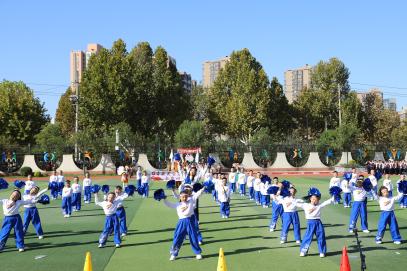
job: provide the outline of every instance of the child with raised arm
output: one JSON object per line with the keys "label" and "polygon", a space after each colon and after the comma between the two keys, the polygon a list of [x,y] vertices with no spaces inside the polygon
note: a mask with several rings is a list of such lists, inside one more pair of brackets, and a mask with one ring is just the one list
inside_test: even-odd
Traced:
{"label": "child with raised arm", "polygon": [[378,224],[378,231],[375,239],[377,244],[381,244],[387,225],[389,225],[391,237],[392,237],[394,244],[401,244],[402,239],[399,230],[398,224],[394,212],[394,208],[395,202],[399,200],[403,197],[403,193],[399,193],[396,197],[392,197],[389,192],[387,187],[383,186],[379,189],[378,199],[379,204],[382,212]]}
{"label": "child with raised arm", "polygon": [[32,202],[24,205],[25,210],[24,213],[24,217],[23,230],[24,234],[26,233],[28,228],[31,221],[39,239],[43,239],[43,231],[39,214],[38,210],[36,207],[35,200],[45,193],[48,189],[46,189],[39,191],[39,187],[35,186],[33,187],[32,187],[29,194],[23,196],[23,200],[26,201],[32,201]]}
{"label": "child with raised arm", "polygon": [[304,209],[305,218],[307,219],[307,228],[302,241],[300,248],[300,256],[303,257],[307,254],[312,241],[314,235],[316,235],[319,253],[321,258],[325,256],[327,251],[325,234],[324,227],[321,221],[321,210],[326,206],[334,202],[334,197],[333,197],[326,201],[320,203],[321,194],[317,188],[311,188],[308,193],[308,197],[311,203],[296,203],[296,207]]}
{"label": "child with raised arm", "polygon": [[19,252],[23,252],[25,250],[24,245],[24,236],[23,223],[21,217],[19,213],[19,208],[24,205],[34,203],[38,200],[36,196],[34,199],[26,200],[22,200],[21,194],[19,190],[14,190],[10,195],[9,199],[1,199],[0,202],[3,206],[3,210],[4,216],[2,228],[0,234],[0,253],[4,248],[5,246],[11,231],[13,228],[17,247]]}
{"label": "child with raised arm", "polygon": [[83,184],[84,198],[84,202],[85,204],[89,204],[91,201],[91,192],[92,180],[90,179],[90,175],[87,171],[85,174],[85,178],[83,180]]}
{"label": "child with raised arm", "polygon": [[180,198],[178,203],[172,203],[165,199],[164,200],[164,204],[169,207],[176,209],[179,219],[175,229],[174,234],[173,244],[170,250],[171,255],[170,259],[171,261],[175,260],[178,255],[179,251],[186,236],[188,234],[190,243],[193,251],[196,255],[196,259],[200,260],[202,257],[201,253],[202,251],[199,245],[196,226],[195,222],[192,216],[194,215],[194,205],[196,200],[200,197],[204,190],[204,188],[191,195],[190,197],[188,191],[181,191],[179,196]]}
{"label": "child with raised arm", "polygon": [[115,191],[115,201],[119,202],[118,203],[118,205],[116,213],[118,217],[119,221],[120,229],[121,236],[123,237],[127,235],[127,231],[126,214],[123,204],[124,199],[128,198],[129,195],[127,193],[123,193],[123,190],[121,186],[116,186]]}
{"label": "child with raised arm", "polygon": [[35,186],[35,182],[32,180],[32,176],[30,173],[27,177],[27,181],[25,183],[25,195],[31,194],[30,193],[31,189]]}
{"label": "child with raised arm", "polygon": [[120,233],[120,229],[119,220],[117,214],[116,214],[120,201],[115,201],[116,196],[114,192],[109,192],[105,201],[99,201],[98,194],[96,193],[94,194],[95,198],[95,204],[103,208],[105,215],[106,215],[104,228],[99,238],[99,248],[103,248],[105,246],[108,236],[112,231],[114,235],[114,241],[116,248],[119,248],[121,243]]}
{"label": "child with raised arm", "polygon": [[360,175],[355,185],[351,185],[350,187],[353,197],[353,203],[350,216],[349,231],[351,234],[356,226],[357,220],[360,215],[361,221],[361,228],[364,233],[369,233],[370,231],[368,229],[367,210],[366,201],[368,192],[363,188],[364,176]]}

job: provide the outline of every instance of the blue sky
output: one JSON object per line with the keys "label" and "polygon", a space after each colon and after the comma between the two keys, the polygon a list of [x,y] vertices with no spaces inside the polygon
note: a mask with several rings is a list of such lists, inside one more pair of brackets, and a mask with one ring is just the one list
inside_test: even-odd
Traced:
{"label": "blue sky", "polygon": [[100,0],[36,1],[0,0],[0,80],[22,80],[30,86],[45,105],[53,118],[59,98],[69,84],[69,51],[74,50],[85,50],[88,43],[97,43],[110,48],[114,40],[121,38],[127,43],[128,51],[140,41],[148,41],[154,49],[158,45],[163,46],[171,56],[176,58],[178,69],[189,72],[198,81],[202,81],[202,62],[219,58],[245,47],[261,62],[270,78],[276,76],[282,84],[285,69],[300,67],[308,63],[312,65],[335,56],[342,60],[351,71],[350,81],[352,88],[359,91],[365,91],[374,86],[382,86],[385,98],[397,98],[398,110],[407,103],[407,1],[322,1],[215,1],[211,0],[201,1],[176,0],[172,1],[104,1]]}

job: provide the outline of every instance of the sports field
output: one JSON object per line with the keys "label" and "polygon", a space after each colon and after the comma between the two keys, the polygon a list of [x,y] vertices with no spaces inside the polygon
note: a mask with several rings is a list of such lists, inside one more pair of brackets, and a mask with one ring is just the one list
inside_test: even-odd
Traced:
{"label": "sports field", "polygon": [[[326,258],[319,258],[316,242],[312,243],[308,257],[299,258],[299,247],[293,240],[292,231],[288,237],[288,243],[280,245],[280,235],[281,221],[279,221],[276,232],[270,233],[268,227],[271,211],[257,206],[251,201],[234,194],[231,203],[231,217],[225,220],[220,217],[217,204],[213,201],[210,195],[203,195],[200,200],[200,227],[204,240],[202,247],[203,261],[196,260],[187,240],[184,244],[176,261],[169,262],[169,249],[171,245],[174,227],[178,219],[175,210],[167,208],[163,203],[151,199],[153,190],[165,186],[160,183],[153,183],[149,199],[142,199],[138,195],[125,201],[129,234],[123,239],[122,248],[115,249],[111,237],[105,248],[98,249],[98,238],[104,224],[103,210],[93,204],[83,205],[82,211],[75,213],[69,218],[63,218],[60,208],[61,200],[52,201],[50,205],[38,205],[45,235],[44,240],[38,240],[31,225],[25,240],[27,251],[18,254],[12,235],[5,249],[0,255],[0,270],[58,270],[83,270],[86,251],[91,251],[93,270],[205,270],[216,270],[219,248],[224,248],[228,270],[338,270],[343,246],[348,247],[352,270],[360,270],[360,261],[354,236],[347,231],[350,210],[337,205],[332,205],[325,208],[322,213],[327,239],[328,253]],[[393,244],[387,231],[382,245],[376,245],[374,239],[380,212],[377,202],[369,202],[369,234],[360,233],[368,270],[404,270],[407,263],[407,242],[400,245]],[[303,196],[311,185],[320,188],[324,199],[328,198],[328,177],[293,177],[288,179],[294,183],[299,191],[297,196]],[[402,210],[397,208],[396,213],[402,237],[407,238],[407,209]],[[117,178],[109,179],[95,183],[114,185],[119,184]],[[304,235],[306,224],[302,210],[300,216],[302,228],[301,235]],[[0,198],[9,197],[10,189],[0,191]],[[42,182],[41,186],[45,187],[46,182]]]}

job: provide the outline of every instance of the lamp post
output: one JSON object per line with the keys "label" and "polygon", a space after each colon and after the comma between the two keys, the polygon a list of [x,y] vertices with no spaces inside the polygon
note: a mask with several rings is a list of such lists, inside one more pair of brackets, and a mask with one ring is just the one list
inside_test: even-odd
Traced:
{"label": "lamp post", "polygon": [[[70,94],[70,99],[71,103],[75,106],[75,135],[79,134],[78,133],[78,124],[79,106],[79,84],[76,80],[74,83],[75,90],[75,94],[71,95]],[[76,138],[75,145],[75,160],[77,163],[78,159],[78,147],[77,140]]]}

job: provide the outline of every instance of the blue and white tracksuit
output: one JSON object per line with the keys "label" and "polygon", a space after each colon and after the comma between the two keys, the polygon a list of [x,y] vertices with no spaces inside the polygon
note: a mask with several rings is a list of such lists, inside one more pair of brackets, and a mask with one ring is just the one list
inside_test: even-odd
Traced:
{"label": "blue and white tracksuit", "polygon": [[120,229],[120,233],[123,234],[127,234],[127,230],[126,213],[123,204],[124,198],[125,200],[128,196],[128,194],[126,193],[121,193],[120,195],[116,195],[115,201],[119,202],[118,203],[118,205],[116,213],[118,217],[119,221]]}
{"label": "blue and white tracksuit", "polygon": [[202,189],[195,193],[185,202],[171,203],[165,199],[164,204],[169,207],[176,209],[179,219],[174,232],[174,236],[173,243],[170,250],[171,255],[177,256],[184,240],[188,233],[190,243],[193,251],[196,254],[201,254],[202,251],[199,245],[198,235],[197,231],[196,224],[194,217],[194,205],[197,199],[199,198],[203,191]]}
{"label": "blue and white tracksuit", "polygon": [[294,237],[295,241],[301,241],[300,228],[300,222],[297,210],[297,204],[303,203],[303,200],[295,198],[291,196],[282,198],[284,197],[279,196],[277,197],[273,195],[274,200],[272,201],[277,204],[281,204],[283,209],[282,220],[281,241],[286,242],[289,229],[291,225],[293,225]]}
{"label": "blue and white tracksuit", "polygon": [[239,185],[239,193],[241,196],[245,196],[246,194],[246,182],[247,178],[245,174],[242,171],[240,174],[239,172],[237,179],[239,180],[237,181]]}
{"label": "blue and white tracksuit", "polygon": [[14,202],[8,199],[2,199],[0,202],[3,206],[3,210],[4,216],[2,228],[0,234],[0,252],[4,249],[9,236],[12,229],[14,229],[14,233],[16,242],[17,249],[24,249],[24,236],[23,223],[21,217],[19,213],[19,208],[26,204],[30,204],[36,202],[33,200],[26,200],[28,201],[20,200]]}
{"label": "blue and white tracksuit", "polygon": [[81,186],[78,184],[74,183],[73,185],[72,183],[72,191],[73,189],[72,198],[72,207],[74,211],[80,211],[81,209]]}
{"label": "blue and white tracksuit", "polygon": [[72,213],[72,197],[73,191],[71,187],[64,187],[62,190],[62,203],[61,205],[63,214],[66,215],[71,215]]}
{"label": "blue and white tracksuit", "polygon": [[228,218],[230,215],[230,201],[231,191],[230,187],[227,186],[223,186],[223,184],[219,184],[216,188],[217,189],[218,199],[220,203],[220,211],[221,217],[226,218]]}
{"label": "blue and white tracksuit", "polygon": [[265,183],[261,183],[260,186],[261,200],[261,204],[264,208],[268,208],[270,204],[270,196],[267,191],[270,186],[271,185],[267,182]]}
{"label": "blue and white tracksuit", "polygon": [[382,211],[378,224],[378,229],[376,237],[376,241],[382,241],[387,225],[389,225],[391,237],[392,237],[393,241],[401,241],[402,239],[399,230],[398,225],[394,211],[394,206],[396,201],[403,197],[403,194],[399,194],[395,197],[379,197],[378,200],[380,207]]}
{"label": "blue and white tracksuit", "polygon": [[368,230],[367,209],[367,204],[366,202],[368,193],[363,189],[363,187],[350,186],[351,192],[352,190],[353,199],[353,203],[350,216],[349,229],[349,231],[353,231],[354,227],[355,229],[358,217],[360,216],[361,222],[361,226],[362,230]]}
{"label": "blue and white tracksuit", "polygon": [[257,205],[261,205],[261,185],[262,183],[260,178],[255,178],[253,185],[254,190],[255,200]]}
{"label": "blue and white tracksuit", "polygon": [[136,175],[137,183],[137,187],[141,187],[141,186],[142,171],[141,170],[137,170]]}
{"label": "blue and white tracksuit", "polygon": [[372,186],[372,190],[368,192],[368,195],[370,199],[374,199],[375,195],[376,193],[377,195],[378,185],[378,181],[376,177],[372,175],[368,176],[369,180],[370,179]]}
{"label": "blue and white tracksuit", "polygon": [[[407,208],[407,194],[404,194],[402,198],[399,200],[400,208]],[[403,191],[399,191],[398,189],[398,185],[400,181],[401,181],[403,180],[399,180],[398,182],[397,180],[397,189],[399,193],[403,193]],[[405,181],[404,179],[403,181]]]}
{"label": "blue and white tracksuit", "polygon": [[114,242],[117,246],[121,244],[119,219],[116,212],[120,201],[113,201],[113,203],[106,201],[104,201],[100,202],[96,193],[95,195],[95,204],[103,208],[105,215],[106,215],[104,228],[99,238],[99,244],[104,246],[105,245],[109,235],[112,231],[114,234]]}
{"label": "blue and white tracksuit", "polygon": [[351,205],[351,198],[352,192],[350,188],[350,182],[345,179],[341,181],[341,186],[340,186],[342,190],[343,194],[343,203],[344,207],[350,207]]}
{"label": "blue and white tracksuit", "polygon": [[236,192],[236,181],[237,173],[233,172],[230,172],[228,177],[228,181],[230,184],[231,192],[234,193]]}
{"label": "blue and white tracksuit", "polygon": [[148,197],[149,195],[149,178],[146,174],[145,176],[143,175],[141,179],[141,185],[143,188],[143,195],[141,196],[145,197]]}
{"label": "blue and white tracksuit", "polygon": [[[272,215],[270,220],[269,227],[272,231],[273,230],[277,227],[276,226],[279,216],[280,217],[283,219],[282,214],[283,216],[283,205],[278,201],[272,201]],[[271,186],[275,186],[277,185],[273,185]]]}
{"label": "blue and white tracksuit", "polygon": [[58,196],[58,177],[54,175],[51,175],[50,177],[49,184],[51,192],[50,191],[52,199],[56,199]]}
{"label": "blue and white tracksuit", "polygon": [[[341,182],[340,178],[336,177],[333,177],[330,179],[330,183],[329,188],[331,188],[335,186],[337,187],[341,187]],[[341,204],[340,203],[340,197],[336,197],[335,199],[335,203]]]}
{"label": "blue and white tracksuit", "polygon": [[24,195],[23,198],[24,201],[32,201],[31,203],[27,204],[24,205],[25,211],[24,210],[23,230],[24,234],[26,233],[30,223],[31,221],[38,237],[39,236],[43,236],[43,231],[39,214],[37,207],[36,209],[35,199],[47,191],[47,189],[45,189],[34,195]]}
{"label": "blue and white tracksuit", "polygon": [[58,195],[61,196],[62,196],[62,191],[65,185],[65,177],[63,175],[59,175],[57,176],[58,188]]}
{"label": "blue and white tracksuit", "polygon": [[255,177],[253,176],[248,176],[247,179],[247,185],[249,192],[249,198],[250,200],[254,200],[255,198],[254,183]]}
{"label": "blue and white tracksuit", "polygon": [[35,182],[30,180],[27,180],[25,183],[24,190],[25,188],[24,194],[27,195],[29,194],[31,189],[35,186]]}
{"label": "blue and white tracksuit", "polygon": [[301,243],[300,250],[301,253],[307,254],[313,238],[314,234],[316,235],[318,245],[318,249],[320,254],[326,254],[327,250],[325,235],[324,227],[320,219],[321,217],[321,209],[330,204],[334,202],[334,198],[332,198],[322,203],[317,205],[309,203],[297,203],[297,207],[304,209],[305,218],[307,219],[307,228]]}
{"label": "blue and white tracksuit", "polygon": [[85,203],[90,203],[91,199],[91,190],[92,182],[90,178],[84,178],[83,183],[84,202]]}

